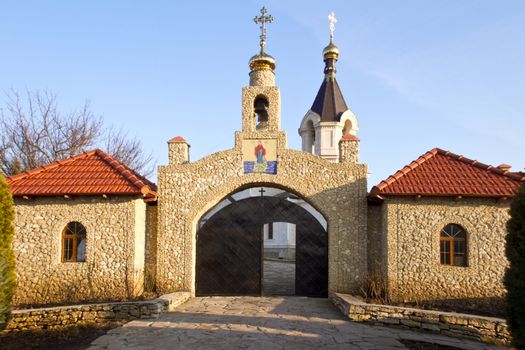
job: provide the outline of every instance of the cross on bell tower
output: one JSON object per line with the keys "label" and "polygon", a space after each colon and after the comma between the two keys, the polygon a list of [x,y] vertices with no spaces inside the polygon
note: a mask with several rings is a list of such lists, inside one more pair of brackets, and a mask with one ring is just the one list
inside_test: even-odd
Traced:
{"label": "cross on bell tower", "polygon": [[[245,132],[253,132],[262,133],[266,136],[270,135],[276,135],[280,128],[280,100],[279,89],[275,85],[275,74],[276,60],[266,52],[265,53],[267,24],[273,22],[274,18],[268,14],[266,7],[260,8],[260,15],[253,18],[253,22],[260,28],[260,51],[255,55],[250,58],[249,63],[250,70],[249,77],[250,77],[249,86],[243,88],[243,94],[242,101],[243,105],[242,130]],[[260,134],[255,137],[260,139]]]}
{"label": "cross on bell tower", "polygon": [[328,17],[330,24],[329,26],[330,30],[330,43],[333,43],[334,33],[335,29],[335,25],[337,22],[337,20],[334,12],[331,12],[328,16]]}
{"label": "cross on bell tower", "polygon": [[260,54],[264,54],[264,47],[266,44],[266,23],[270,23],[274,20],[273,19],[272,15],[270,15],[266,16],[267,11],[265,7],[262,7],[260,11],[261,12],[261,16],[255,16],[254,21],[257,24],[261,23],[260,30],[261,28],[260,43]]}
{"label": "cross on bell tower", "polygon": [[337,21],[334,11],[328,15],[329,25],[329,43],[324,49],[322,54],[325,65],[324,70],[324,78],[313,103],[310,109],[303,118],[299,131],[302,139],[302,150],[319,156],[332,162],[347,161],[358,163],[358,151],[359,141],[357,137],[358,126],[357,119],[346,103],[336,78],[336,63],[339,58],[339,50],[334,41],[334,32]]}

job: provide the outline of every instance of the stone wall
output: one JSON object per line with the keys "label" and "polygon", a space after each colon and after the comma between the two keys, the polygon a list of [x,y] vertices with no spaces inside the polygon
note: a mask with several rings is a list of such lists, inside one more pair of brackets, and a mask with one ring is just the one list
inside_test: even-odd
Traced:
{"label": "stone wall", "polygon": [[186,142],[182,140],[176,141],[168,141],[168,148],[169,150],[168,155],[170,164],[180,164],[185,163],[189,161],[189,146]]}
{"label": "stone wall", "polygon": [[[199,218],[226,196],[241,189],[254,186],[273,186],[295,193],[308,202],[324,215],[328,223],[329,249],[329,290],[345,292],[357,291],[361,286],[367,268],[366,257],[366,209],[366,184],[367,168],[365,164],[332,163],[311,154],[304,152],[286,149],[286,135],[282,132],[248,132],[236,132],[236,145],[234,149],[216,153],[193,163],[179,165],[175,164],[159,167],[159,229],[158,234],[157,285],[162,292],[181,290],[194,290],[196,246],[195,241],[197,225]],[[277,152],[278,166],[277,175],[261,174],[243,174],[241,139],[262,139],[277,138]]]}
{"label": "stone wall", "polygon": [[[386,231],[386,246],[382,247],[388,258],[383,262],[387,267],[388,286],[390,299],[398,301],[449,300],[468,299],[469,303],[479,299],[504,296],[503,276],[508,263],[505,256],[505,239],[509,205],[509,201],[497,202],[493,199],[462,199],[456,202],[450,198],[427,198],[417,199],[406,197],[386,198],[383,207],[384,213],[380,216]],[[441,265],[439,239],[441,230],[449,223],[459,224],[467,231],[467,267]]]}
{"label": "stone wall", "polygon": [[65,306],[22,310],[14,310],[11,315],[11,318],[4,332],[11,332],[40,329],[59,329],[64,327],[98,323],[105,323],[109,321],[141,319],[158,318],[161,313],[168,311],[173,311],[174,308],[189,299],[190,293],[181,292],[165,295],[157,299],[149,301],[122,302]]}
{"label": "stone wall", "polygon": [[354,322],[365,322],[377,325],[391,326],[429,331],[445,335],[466,338],[485,342],[509,345],[511,338],[507,328],[506,321],[502,319],[472,315],[419,309],[367,303],[358,298],[348,295],[333,293],[328,296],[335,306],[339,308],[344,315]]}
{"label": "stone wall", "polygon": [[339,142],[339,161],[342,163],[348,162],[351,163],[359,163],[359,142],[357,139],[349,140],[341,139]]}
{"label": "stone wall", "polygon": [[157,262],[157,234],[158,216],[157,203],[149,204],[146,208],[146,229],[145,252],[145,269],[144,273],[145,285],[145,291],[153,291],[155,286]]}
{"label": "stone wall", "polygon": [[[59,197],[37,197],[32,200],[15,198],[15,233],[13,244],[16,257],[18,284],[13,301],[14,305],[33,305],[55,303],[70,303],[76,301],[124,299],[142,293],[142,282],[144,255],[144,217],[146,208],[143,201],[130,196],[109,197],[105,199],[100,196],[67,198]],[[62,262],[62,233],[67,224],[73,221],[79,221],[86,229],[87,235],[86,262]],[[142,243],[142,249],[136,250]]]}
{"label": "stone wall", "polygon": [[368,276],[369,282],[386,288],[385,283],[387,271],[386,264],[387,258],[386,253],[386,234],[384,234],[384,217],[384,206],[369,203],[367,213],[367,224],[368,236],[367,240],[368,258]]}

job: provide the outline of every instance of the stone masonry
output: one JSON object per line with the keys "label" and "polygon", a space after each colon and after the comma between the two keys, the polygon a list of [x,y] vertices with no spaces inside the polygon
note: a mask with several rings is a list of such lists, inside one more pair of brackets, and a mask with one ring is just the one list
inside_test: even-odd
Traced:
{"label": "stone masonry", "polygon": [[422,330],[439,334],[498,344],[510,345],[511,337],[505,320],[503,319],[464,314],[419,309],[377,304],[368,304],[358,298],[348,295],[333,293],[328,297],[337,308],[353,322],[364,322],[376,325]]}
{"label": "stone masonry", "polygon": [[[31,200],[15,198],[15,233],[13,244],[16,257],[18,284],[13,301],[14,305],[28,305],[95,300],[117,300],[140,295],[143,290],[145,226],[146,224],[146,205],[143,200],[129,196],[110,197],[106,199],[100,197],[77,197],[73,199],[65,199],[61,197],[38,197]],[[86,262],[61,262],[62,232],[68,223],[78,220],[87,230]]]}
{"label": "stone masonry", "polygon": [[[416,199],[408,197],[389,198],[379,207],[371,206],[369,210],[369,267],[386,278],[389,298],[396,301],[410,301],[443,300],[470,298],[501,297],[505,294],[503,276],[508,263],[505,256],[505,224],[508,219],[509,202],[490,199],[462,199],[456,202],[450,198],[428,198]],[[449,223],[459,224],[467,231],[467,267],[440,265],[439,240],[441,230]]]}
{"label": "stone masonry", "polygon": [[64,327],[91,324],[103,324],[109,321],[124,321],[138,319],[154,319],[159,317],[161,313],[174,310],[179,305],[183,303],[189,299],[189,293],[182,292],[164,295],[154,300],[104,303],[62,306],[32,309],[22,310],[15,310],[11,313],[11,317],[7,326],[4,332],[11,332],[42,329],[60,329]]}

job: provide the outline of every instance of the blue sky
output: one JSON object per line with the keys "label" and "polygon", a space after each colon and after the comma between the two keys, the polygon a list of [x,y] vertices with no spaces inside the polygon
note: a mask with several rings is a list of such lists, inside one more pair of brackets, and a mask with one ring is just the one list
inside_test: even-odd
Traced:
{"label": "blue sky", "polygon": [[323,77],[322,49],[328,42],[328,13],[334,10],[338,19],[334,38],[341,51],[338,67],[338,80],[348,105],[358,117],[361,143],[361,160],[369,165],[369,186],[375,184],[433,147],[440,147],[489,164],[510,163],[515,170],[523,169],[525,160],[525,1],[444,0],[426,1],[344,1],[177,1],[0,1],[0,91],[49,89],[57,93],[60,106],[65,112],[79,107],[88,99],[95,114],[102,115],[106,123],[121,126],[141,139],[146,150],[153,151],[158,164],[167,164],[167,139],[180,134],[191,143],[191,160],[233,146],[233,133],[241,127],[241,88],[248,84],[248,59],[258,51],[258,28],[252,20],[264,4],[276,20],[269,25],[267,51],[277,59],[276,78],[282,97],[282,128],[287,131],[289,148],[301,148],[297,130],[301,119],[311,106]]}

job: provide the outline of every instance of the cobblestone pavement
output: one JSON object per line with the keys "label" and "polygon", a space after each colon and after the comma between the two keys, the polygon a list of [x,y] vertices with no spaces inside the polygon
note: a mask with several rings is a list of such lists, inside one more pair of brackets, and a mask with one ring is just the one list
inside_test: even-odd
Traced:
{"label": "cobblestone pavement", "polygon": [[438,344],[461,349],[501,349],[501,348],[471,341],[436,335],[354,323],[349,321],[326,299],[320,299],[297,297],[208,297],[193,299],[178,307],[176,312],[166,313],[156,320],[139,320],[130,322],[122,327],[112,330],[92,343],[91,350],[112,349],[146,350],[151,349],[212,349],[216,350],[237,349],[262,349],[266,350],[319,349],[407,349],[399,340],[404,339]]}
{"label": "cobblestone pavement", "polygon": [[291,262],[265,260],[263,270],[263,295],[295,295],[295,263]]}

